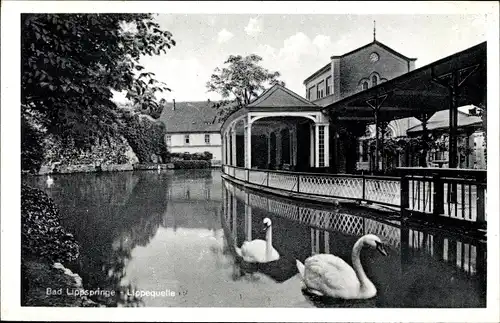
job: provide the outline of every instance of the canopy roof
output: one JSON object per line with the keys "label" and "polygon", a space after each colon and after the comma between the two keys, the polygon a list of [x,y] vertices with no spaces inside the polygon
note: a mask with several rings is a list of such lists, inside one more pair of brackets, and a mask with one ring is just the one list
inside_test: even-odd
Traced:
{"label": "canopy roof", "polygon": [[[436,130],[445,130],[449,129],[449,114],[447,110],[443,110],[436,113],[428,120],[427,125],[427,130],[431,131]],[[470,115],[458,110],[458,128],[474,127],[478,128],[482,126],[482,121],[481,117]],[[424,130],[422,124],[419,124],[408,129],[407,132],[410,133],[418,133]]]}
{"label": "canopy roof", "polygon": [[326,106],[323,111],[332,114],[338,115],[340,120],[347,119],[374,121],[374,110],[372,106],[380,105],[379,118],[387,121],[413,116],[418,117],[422,112],[433,113],[450,108],[450,88],[434,80],[439,79],[442,83],[450,79],[453,72],[458,71],[460,88],[457,99],[458,106],[471,104],[478,105],[486,99],[486,41],[475,46],[442,59],[365,90]]}

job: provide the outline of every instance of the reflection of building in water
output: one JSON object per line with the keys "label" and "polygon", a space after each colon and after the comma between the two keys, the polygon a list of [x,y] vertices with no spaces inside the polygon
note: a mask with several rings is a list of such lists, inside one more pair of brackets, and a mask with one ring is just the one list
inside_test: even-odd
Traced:
{"label": "reflection of building in water", "polygon": [[[201,176],[195,177],[194,174],[189,173],[181,174],[176,174],[169,186],[167,192],[167,200],[189,200],[212,201],[220,201],[221,196],[220,193],[221,178],[219,173],[213,174],[213,171],[209,170],[201,170],[205,176]],[[198,174],[199,170],[195,172]]]}
{"label": "reflection of building in water", "polygon": [[375,234],[401,256],[400,264],[392,264],[400,268],[397,271],[403,274],[424,258],[433,259],[444,266],[442,270],[448,270],[450,274],[457,271],[468,276],[474,276],[485,282],[486,254],[486,242],[471,237],[411,224],[402,225],[398,222],[388,222],[349,214],[319,206],[299,204],[294,201],[243,189],[224,180],[223,191],[224,200],[223,208],[224,223],[231,235],[232,240],[240,245],[246,240],[263,239],[253,227],[260,228],[259,224],[265,216],[272,216],[275,231],[288,237],[273,236],[273,244],[278,249],[286,249],[302,260],[311,255],[319,253],[343,253],[346,258],[350,259],[350,251],[356,240],[364,234]]}

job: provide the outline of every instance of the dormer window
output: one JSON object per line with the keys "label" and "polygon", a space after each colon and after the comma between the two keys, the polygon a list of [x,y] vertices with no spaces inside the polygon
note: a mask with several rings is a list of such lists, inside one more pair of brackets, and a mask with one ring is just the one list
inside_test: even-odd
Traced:
{"label": "dormer window", "polygon": [[373,75],[371,79],[372,83],[372,87],[377,85],[378,84],[378,80],[376,75]]}
{"label": "dormer window", "polygon": [[366,81],[365,80],[362,84],[362,90],[367,90],[368,88],[368,82]]}

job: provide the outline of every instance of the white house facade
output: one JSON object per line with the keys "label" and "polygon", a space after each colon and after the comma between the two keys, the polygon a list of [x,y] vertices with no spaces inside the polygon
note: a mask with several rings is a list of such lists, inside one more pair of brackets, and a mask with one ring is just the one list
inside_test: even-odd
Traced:
{"label": "white house facade", "polygon": [[174,102],[166,104],[160,117],[161,121],[165,123],[166,129],[165,140],[168,148],[171,153],[200,153],[209,152],[213,155],[212,162],[214,164],[220,163],[222,156],[222,147],[220,131],[220,124],[216,122],[216,111],[211,107],[211,103],[207,101],[183,102]]}
{"label": "white house facade", "polygon": [[186,152],[191,154],[196,153],[210,152],[213,156],[213,160],[221,160],[221,136],[219,132],[208,132],[200,133],[187,132],[183,133],[170,133],[165,136],[165,138],[169,151],[173,153],[184,153]]}

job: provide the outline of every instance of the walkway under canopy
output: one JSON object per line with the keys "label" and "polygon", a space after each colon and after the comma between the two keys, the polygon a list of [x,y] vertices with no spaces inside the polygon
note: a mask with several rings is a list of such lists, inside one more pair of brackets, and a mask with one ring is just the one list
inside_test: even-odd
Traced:
{"label": "walkway under canopy", "polygon": [[[368,123],[376,123],[377,150],[379,150],[379,132],[383,133],[383,128],[389,121],[409,117],[416,117],[422,121],[424,129],[427,121],[435,112],[442,110],[449,110],[450,156],[456,156],[457,146],[458,107],[470,104],[476,105],[486,109],[486,41],[475,46],[447,57],[378,85],[343,99],[325,107],[323,111],[328,114],[334,124],[343,120],[364,120]],[[456,168],[457,160],[450,160],[450,168]]]}

